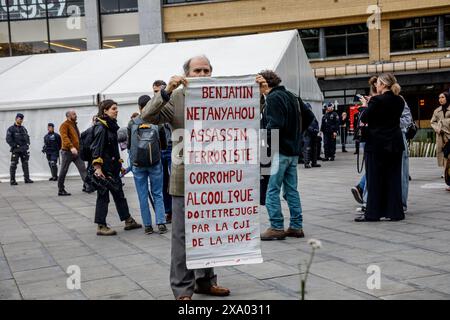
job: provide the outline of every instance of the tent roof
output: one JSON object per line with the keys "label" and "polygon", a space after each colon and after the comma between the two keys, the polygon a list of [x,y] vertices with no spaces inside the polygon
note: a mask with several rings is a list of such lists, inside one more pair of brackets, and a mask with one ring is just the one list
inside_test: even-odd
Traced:
{"label": "tent roof", "polygon": [[97,95],[101,94],[105,98],[112,98],[121,103],[134,103],[138,95],[150,92],[153,81],[159,79],[168,80],[173,74],[182,74],[182,66],[186,59],[196,55],[205,54],[211,59],[214,76],[233,76],[255,74],[264,69],[275,69],[281,76],[285,85],[294,92],[298,92],[305,100],[322,101],[323,97],[308,61],[297,30],[254,35],[130,47],[125,48],[68,53],[48,54],[20,57],[0,58],[0,110],[31,109],[91,105],[95,105]]}

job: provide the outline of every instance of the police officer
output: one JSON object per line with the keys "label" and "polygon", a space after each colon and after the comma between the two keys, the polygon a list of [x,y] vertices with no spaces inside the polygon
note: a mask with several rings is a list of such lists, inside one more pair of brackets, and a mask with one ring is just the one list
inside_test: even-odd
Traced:
{"label": "police officer", "polygon": [[[306,169],[317,167],[321,167],[321,165],[317,164],[318,157],[317,146],[317,138],[319,131],[319,124],[315,116],[310,125],[304,133],[303,139],[304,143],[303,147],[304,165]],[[305,103],[305,105],[309,110],[313,110],[309,103]]]}
{"label": "police officer", "polygon": [[10,173],[10,185],[18,185],[15,178],[17,166],[19,159],[21,160],[25,183],[33,183],[29,176],[29,167],[28,163],[29,159],[29,151],[30,139],[27,131],[24,126],[22,126],[24,115],[20,113],[16,114],[15,124],[8,128],[7,132],[6,141],[10,147],[10,151],[12,154],[11,158]]}
{"label": "police officer", "polygon": [[338,114],[334,111],[335,107],[333,103],[329,103],[326,108],[326,112],[322,119],[321,131],[323,132],[324,148],[325,157],[322,161],[334,161],[335,157],[336,149],[336,141],[337,133],[339,129],[339,118]]}
{"label": "police officer", "polygon": [[58,181],[58,171],[57,162],[59,158],[59,152],[61,148],[62,144],[61,138],[59,134],[54,132],[54,123],[48,123],[48,133],[44,137],[44,144],[42,152],[46,154],[52,177],[48,181]]}

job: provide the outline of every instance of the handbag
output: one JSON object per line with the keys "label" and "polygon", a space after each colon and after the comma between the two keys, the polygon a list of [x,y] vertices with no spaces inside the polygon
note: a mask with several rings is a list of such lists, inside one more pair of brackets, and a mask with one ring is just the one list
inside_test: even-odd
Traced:
{"label": "handbag", "polygon": [[444,145],[443,149],[444,157],[447,158],[450,156],[450,140]]}
{"label": "handbag", "polygon": [[416,135],[418,131],[418,128],[414,121],[407,127],[407,130],[405,135],[407,140],[412,140]]}

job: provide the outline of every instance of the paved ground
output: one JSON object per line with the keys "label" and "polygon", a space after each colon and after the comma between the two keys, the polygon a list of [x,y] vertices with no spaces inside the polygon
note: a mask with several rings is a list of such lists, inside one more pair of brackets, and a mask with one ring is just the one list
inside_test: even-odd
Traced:
{"label": "paved ground", "polygon": [[[304,264],[310,253],[307,238],[322,239],[323,247],[316,255],[307,286],[307,299],[450,299],[450,226],[449,193],[438,187],[443,184],[434,159],[412,159],[410,206],[406,221],[359,224],[353,222],[356,205],[348,189],[357,181],[354,156],[350,153],[345,155],[339,154],[336,163],[326,163],[322,169],[306,170],[300,169],[300,188],[304,212],[306,239],[263,243],[262,248],[265,261],[262,265],[217,268],[220,284],[232,289],[231,299],[298,299],[300,288],[299,263]],[[57,198],[55,183],[39,182],[32,185],[21,184],[13,188],[6,183],[0,183],[0,299],[172,299],[168,278],[170,251],[170,234],[145,236],[142,230],[124,232],[112,207],[108,221],[120,232],[116,238],[96,238],[93,218],[95,195],[83,195],[79,180],[75,179],[67,182],[67,188],[74,196],[66,198]],[[82,273],[81,290],[71,291],[66,288],[66,270],[69,265],[80,265]],[[366,272],[368,265],[378,265],[381,270],[381,290],[369,290],[366,284],[368,276]],[[132,180],[126,179],[126,193],[134,216],[140,219],[136,194]],[[268,227],[265,210],[262,215],[262,228]],[[206,297],[194,296],[199,300]]]}

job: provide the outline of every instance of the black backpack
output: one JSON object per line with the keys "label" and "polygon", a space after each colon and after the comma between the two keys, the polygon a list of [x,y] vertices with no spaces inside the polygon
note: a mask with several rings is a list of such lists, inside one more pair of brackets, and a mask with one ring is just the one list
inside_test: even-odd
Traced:
{"label": "black backpack", "polygon": [[81,133],[80,142],[80,150],[79,154],[80,158],[84,161],[91,162],[92,160],[92,156],[91,145],[94,139],[94,126],[91,126],[91,127]]}
{"label": "black backpack", "polygon": [[159,162],[161,158],[161,149],[158,126],[146,123],[140,118],[135,118],[131,124],[131,140],[130,157],[133,166],[140,167],[149,167]]}

